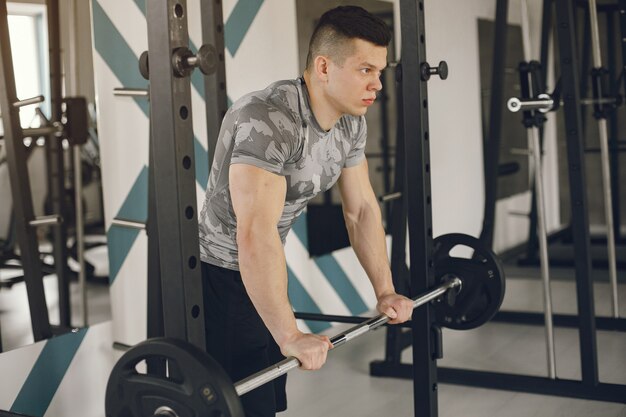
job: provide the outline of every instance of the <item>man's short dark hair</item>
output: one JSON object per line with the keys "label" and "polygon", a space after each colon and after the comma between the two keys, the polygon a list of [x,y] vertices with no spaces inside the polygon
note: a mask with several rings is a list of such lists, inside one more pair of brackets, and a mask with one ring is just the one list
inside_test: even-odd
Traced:
{"label": "man's short dark hair", "polygon": [[383,20],[358,6],[339,6],[324,13],[321,17],[310,40],[306,65],[307,69],[311,66],[316,56],[323,55],[329,56],[340,66],[350,53],[348,41],[356,38],[364,40],[379,46],[387,47],[390,43],[392,34],[389,28]]}

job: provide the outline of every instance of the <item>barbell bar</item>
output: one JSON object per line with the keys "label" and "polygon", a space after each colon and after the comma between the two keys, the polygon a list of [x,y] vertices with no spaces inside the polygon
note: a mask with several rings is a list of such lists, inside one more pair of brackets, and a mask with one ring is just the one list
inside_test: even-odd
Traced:
{"label": "barbell bar", "polygon": [[[236,392],[240,396],[257,388],[275,379],[300,366],[300,361],[294,357],[289,357],[278,363],[256,373],[234,384]],[[333,348],[340,346],[387,323],[391,319],[387,315],[381,314],[366,321],[330,338]],[[423,305],[441,296],[449,290],[454,289],[460,291],[463,283],[459,277],[449,277],[444,283],[427,293],[413,299],[413,309]]]}

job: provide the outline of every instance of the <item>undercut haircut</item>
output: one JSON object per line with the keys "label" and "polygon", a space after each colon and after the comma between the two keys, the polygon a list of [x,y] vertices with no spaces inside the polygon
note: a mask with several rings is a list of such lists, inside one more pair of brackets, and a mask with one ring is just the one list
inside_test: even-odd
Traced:
{"label": "undercut haircut", "polygon": [[330,57],[338,65],[343,65],[344,60],[352,54],[351,39],[361,39],[378,46],[387,47],[391,41],[392,35],[390,29],[382,19],[357,6],[339,6],[324,13],[321,17],[310,40],[306,64],[307,70],[311,67],[316,57],[322,55]]}

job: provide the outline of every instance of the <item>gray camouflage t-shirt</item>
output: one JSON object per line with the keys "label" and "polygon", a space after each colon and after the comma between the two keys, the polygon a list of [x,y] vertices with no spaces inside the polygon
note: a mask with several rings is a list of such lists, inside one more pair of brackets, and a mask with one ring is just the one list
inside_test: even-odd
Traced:
{"label": "gray camouflage t-shirt", "polygon": [[287,184],[284,208],[277,228],[283,243],[291,227],[308,202],[319,193],[328,190],[339,178],[342,168],[355,166],[363,160],[366,138],[366,123],[364,117],[343,115],[330,131],[325,131],[320,127],[311,111],[307,89],[303,78],[294,80],[278,81],[263,90],[251,93],[236,101],[224,117],[218,138],[204,203],[199,219],[200,254],[202,261],[232,270],[239,270],[236,236],[236,219],[231,200],[229,188],[229,165],[239,163],[252,165],[285,177]]}

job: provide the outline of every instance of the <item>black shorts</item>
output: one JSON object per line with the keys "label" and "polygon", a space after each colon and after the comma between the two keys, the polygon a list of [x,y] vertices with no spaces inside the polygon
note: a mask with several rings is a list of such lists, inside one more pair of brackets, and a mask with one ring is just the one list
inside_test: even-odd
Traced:
{"label": "black shorts", "polygon": [[[232,380],[236,382],[258,371],[278,362],[285,358],[258,314],[246,292],[239,272],[219,267],[202,262],[204,308],[207,348],[208,353],[220,363]],[[277,379],[241,396],[246,417],[274,417],[276,412],[286,410],[286,374]]]}

